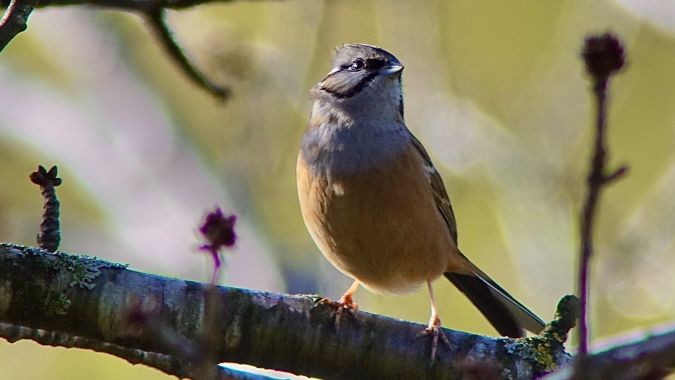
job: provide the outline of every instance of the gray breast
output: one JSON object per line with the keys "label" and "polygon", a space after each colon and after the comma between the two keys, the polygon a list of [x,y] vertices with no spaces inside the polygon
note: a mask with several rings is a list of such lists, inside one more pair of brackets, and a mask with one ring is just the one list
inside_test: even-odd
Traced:
{"label": "gray breast", "polygon": [[348,176],[368,171],[391,160],[399,155],[410,143],[410,134],[404,125],[400,123],[384,126],[377,126],[361,124],[346,126],[335,123],[329,123],[320,126],[308,129],[304,136],[302,144],[302,154],[312,174],[330,177],[335,176]]}

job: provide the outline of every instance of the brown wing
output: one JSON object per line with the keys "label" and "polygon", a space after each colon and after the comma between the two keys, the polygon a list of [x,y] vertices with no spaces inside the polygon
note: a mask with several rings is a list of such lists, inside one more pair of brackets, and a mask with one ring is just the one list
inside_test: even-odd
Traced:
{"label": "brown wing", "polygon": [[441,177],[435,168],[429,156],[421,142],[411,133],[412,143],[416,149],[424,159],[432,188],[433,188],[434,196],[437,208],[445,221],[451,235],[455,243],[458,244],[457,228],[454,213],[446,190]]}
{"label": "brown wing", "polygon": [[[503,335],[514,337],[523,337],[522,327],[537,334],[544,328],[544,322],[510,295],[487,275],[468,260],[461,252],[456,252],[465,259],[469,274],[456,272],[446,272],[445,276],[483,313],[491,324]],[[428,154],[420,142],[411,134],[413,144],[425,161],[433,190],[437,208],[445,221],[452,237],[457,244],[457,231],[455,218],[450,202],[449,197],[439,174],[435,169]]]}

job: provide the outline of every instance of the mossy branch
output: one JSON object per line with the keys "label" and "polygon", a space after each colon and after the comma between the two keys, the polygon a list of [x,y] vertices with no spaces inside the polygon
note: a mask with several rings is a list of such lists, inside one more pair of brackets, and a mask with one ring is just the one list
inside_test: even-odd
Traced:
{"label": "mossy branch", "polygon": [[[237,362],[324,378],[419,378],[454,379],[475,372],[477,363],[484,368],[486,364],[502,378],[527,379],[548,373],[572,360],[562,347],[563,338],[573,323],[574,315],[559,314],[547,330],[558,332],[527,339],[494,338],[445,329],[451,348],[443,348],[434,366],[429,368],[429,341],[416,337],[425,326],[361,312],[353,319],[344,320],[338,333],[334,330],[333,316],[335,311],[331,306],[318,303],[318,296],[295,296],[223,287],[212,288],[205,284],[135,272],[120,265],[91,258],[63,254],[51,254],[41,249],[4,244],[0,248],[0,323],[79,337],[88,343],[87,348],[99,350],[91,341],[100,342],[101,346],[129,348],[160,355],[164,363],[170,358],[199,360],[208,294],[218,296],[222,310],[221,318],[210,324],[208,334],[216,337],[212,365],[221,362]],[[147,323],[135,323],[139,311]],[[33,339],[29,333],[22,338]]]}

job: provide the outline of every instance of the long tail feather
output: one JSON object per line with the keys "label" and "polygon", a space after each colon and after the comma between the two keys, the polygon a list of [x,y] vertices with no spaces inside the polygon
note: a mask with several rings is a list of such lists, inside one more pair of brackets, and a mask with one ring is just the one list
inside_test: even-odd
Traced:
{"label": "long tail feather", "polygon": [[540,332],[545,326],[544,322],[511,296],[502,288],[487,276],[482,274],[470,275],[446,272],[445,277],[455,285],[482,313],[501,335],[512,337],[520,337],[524,335],[523,329],[536,333]]}

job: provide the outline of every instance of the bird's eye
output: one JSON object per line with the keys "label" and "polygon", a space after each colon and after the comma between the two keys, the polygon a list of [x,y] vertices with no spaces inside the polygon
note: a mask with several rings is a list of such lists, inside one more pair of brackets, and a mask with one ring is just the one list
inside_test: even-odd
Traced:
{"label": "bird's eye", "polygon": [[365,66],[365,62],[363,59],[359,58],[358,58],[354,60],[349,68],[352,71],[358,71],[362,70]]}

